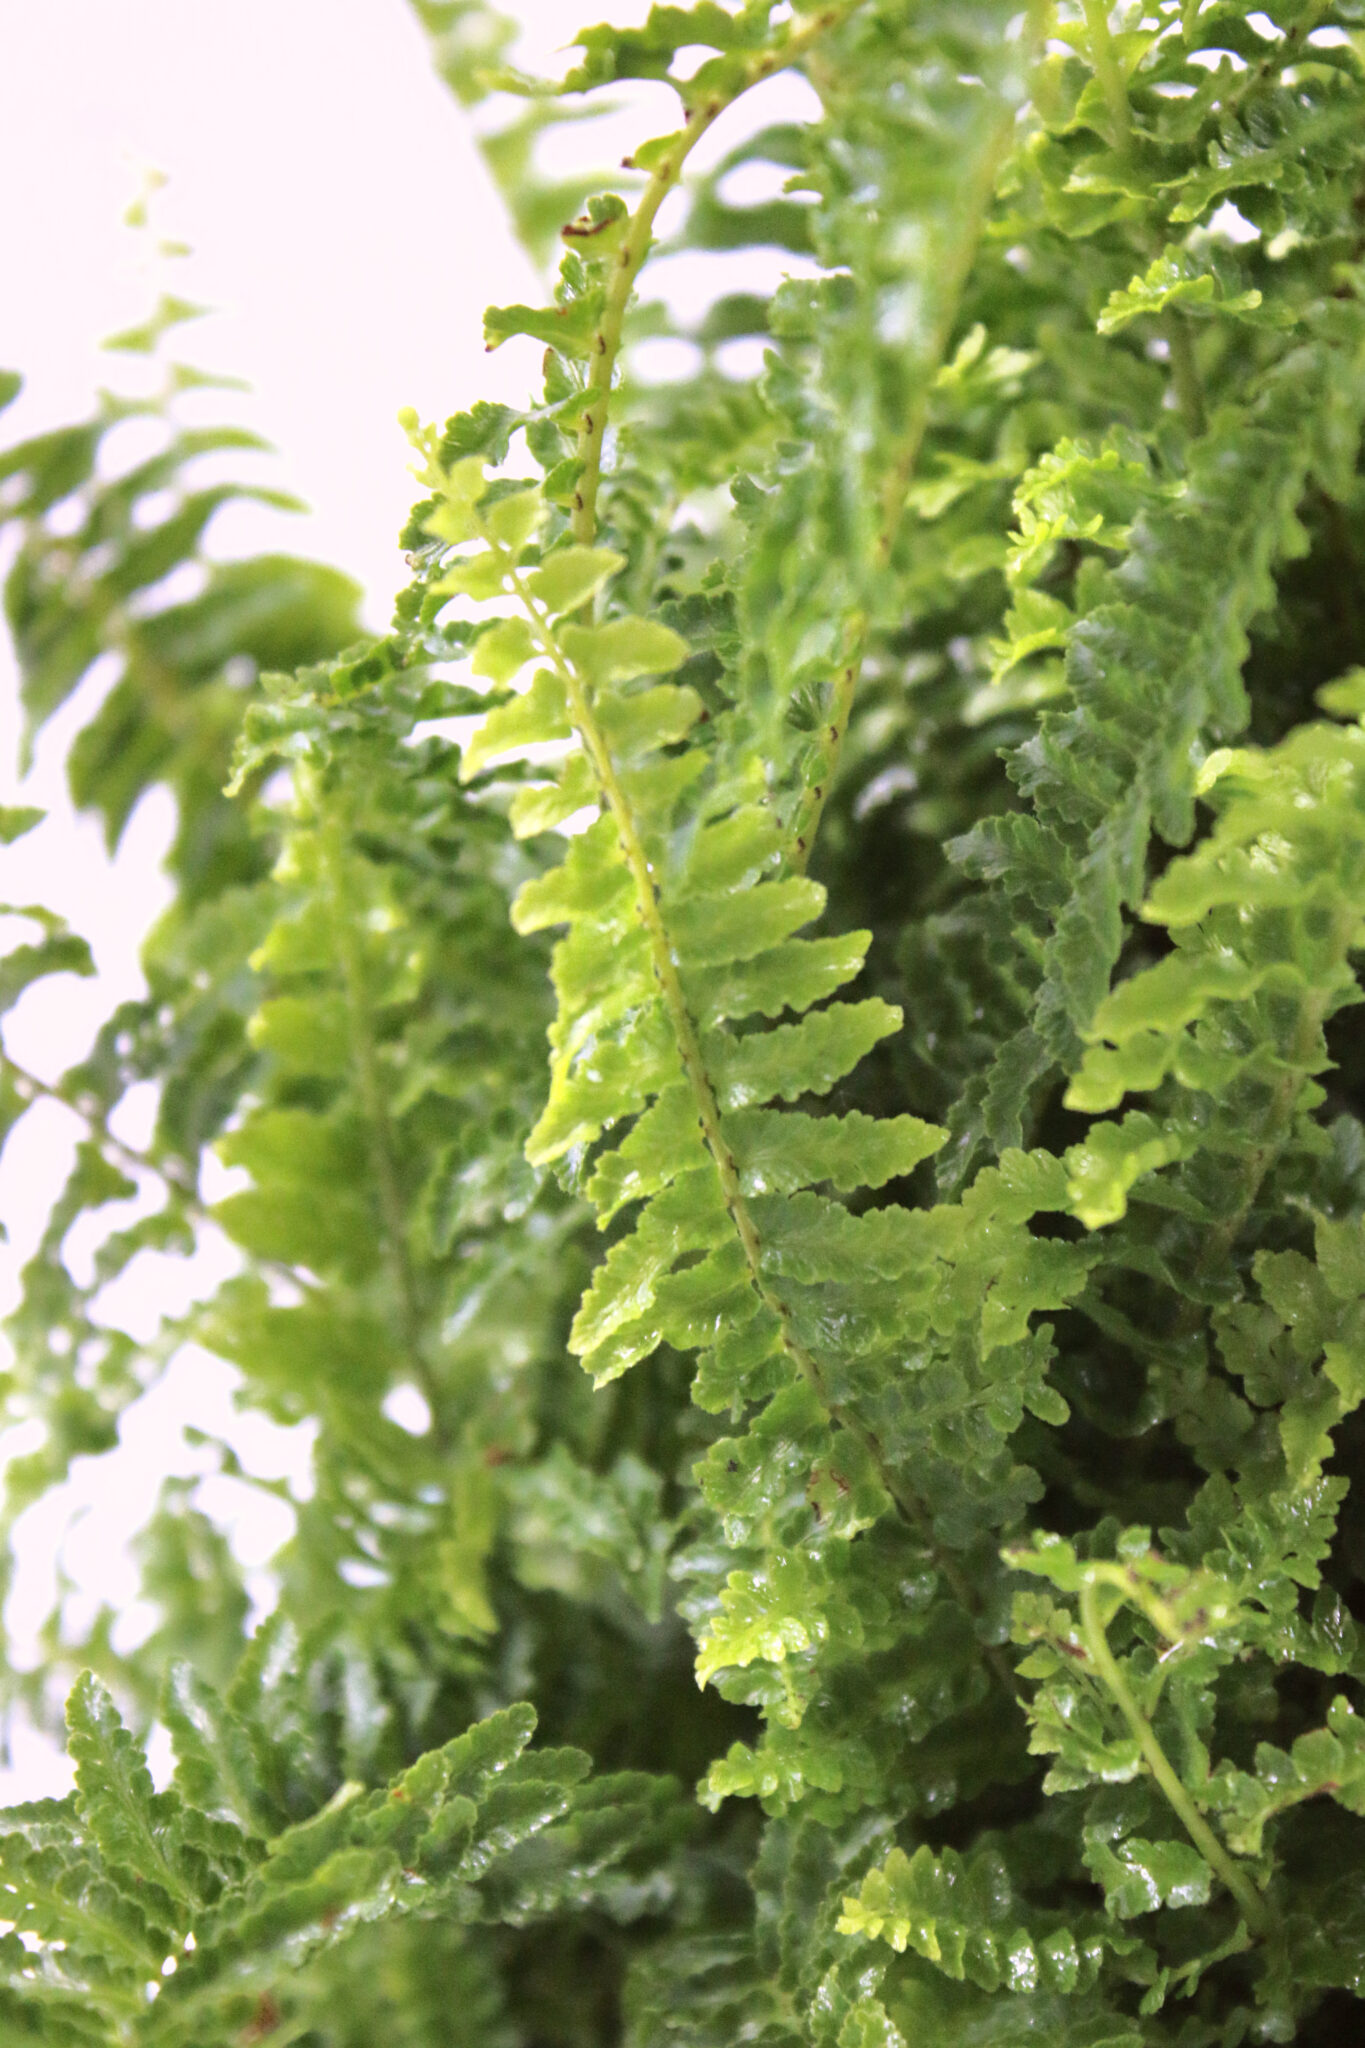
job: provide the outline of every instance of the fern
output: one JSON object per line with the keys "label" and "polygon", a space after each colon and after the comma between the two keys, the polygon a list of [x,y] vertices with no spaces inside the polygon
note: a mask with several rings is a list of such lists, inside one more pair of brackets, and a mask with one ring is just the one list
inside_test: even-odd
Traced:
{"label": "fern", "polygon": [[[1365,1390],[1365,1162],[1356,1038],[1365,872],[1360,24],[1350,7],[893,5],[890,0],[705,0],[582,31],[556,80],[514,69],[516,23],[473,0],[415,8],[532,251],[561,250],[545,303],[491,309],[485,337],[543,354],[539,391],[408,430],[421,494],[403,539],[413,574],[385,637],[356,645],[343,584],[270,557],[162,604],[157,579],[194,553],[217,502],[183,476],[202,444],[181,434],[154,469],[110,484],[94,462],[118,410],[4,457],[20,539],[9,604],[35,722],[111,647],[123,676],[73,753],[73,793],[117,830],[152,780],[180,802],[176,905],[148,942],[149,999],[114,1016],[85,1063],[53,1082],[4,1062],[4,1129],[53,1097],[83,1122],[76,1166],[24,1285],[7,1413],[44,1433],[7,1479],[10,1515],[115,1441],[120,1413],[191,1338],[237,1368],[243,1404],[315,1430],[314,1485],[276,1562],[275,1613],[248,1639],[243,1575],[192,1489],[170,1484],[143,1540],[154,1631],[136,1652],[62,1591],[41,1672],[8,1687],[40,1719],[59,1671],[72,1676],[73,1797],[5,1817],[7,2020],[16,2038],[87,2042],[489,2043],[1144,2048],[1347,2038],[1362,1979],[1359,1422]],[[99,1289],[142,1252],[188,1249],[212,1221],[240,1265],[149,1346],[111,1325]],[[645,84],[661,116],[603,193],[553,171],[561,128]],[[31,906],[0,995],[91,965],[81,937]],[[649,295],[654,252],[713,263],[714,292],[678,319]],[[126,1146],[116,1111],[139,1079],[161,1088],[152,1144]],[[175,1778],[153,1791],[141,1741],[157,1716],[176,1745]],[[245,1178],[208,1212],[200,1174],[209,1145]],[[686,343],[692,373],[651,383],[646,340]],[[180,479],[178,509],[149,540],[135,506]],[[75,1224],[101,1244],[89,1286],[71,1276]],[[130,1229],[109,1208],[137,1189],[155,1201]],[[233,605],[247,591],[276,622],[259,636]]]}
{"label": "fern", "polygon": [[271,1796],[270,1775],[290,1768],[266,1726],[216,1696],[184,1667],[171,1667],[164,1710],[179,1757],[176,1779],[159,1794],[104,1688],[85,1677],[72,1694],[67,1715],[78,1783],[71,1798],[12,1811],[3,1840],[3,1880],[13,1908],[5,1996],[17,2028],[60,2043],[103,2039],[178,2042],[308,2027],[309,1981],[295,1989],[299,1968],[324,1949],[343,1947],[375,1919],[408,1916],[465,1925],[550,1911],[561,1897],[595,1901],[648,1810],[654,1789],[647,1780],[618,1778],[576,1795],[589,1759],[572,1750],[525,1752],[535,1717],[527,1707],[486,1719],[380,1788],[344,1782],[320,1810],[290,1823]]}

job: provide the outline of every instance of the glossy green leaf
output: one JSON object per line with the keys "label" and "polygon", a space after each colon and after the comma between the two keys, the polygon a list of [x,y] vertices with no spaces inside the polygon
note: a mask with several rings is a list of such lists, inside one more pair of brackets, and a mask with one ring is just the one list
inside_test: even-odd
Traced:
{"label": "glossy green leaf", "polygon": [[526,586],[532,598],[553,618],[571,613],[593,598],[625,564],[626,557],[608,548],[571,547],[553,552],[525,577]]}
{"label": "glossy green leaf", "polygon": [[743,1108],[776,1099],[793,1100],[806,1093],[821,1095],[855,1066],[876,1043],[901,1027],[901,1011],[876,998],[810,1013],[801,1022],[755,1033],[719,1049],[716,1063],[719,1095],[724,1108]]}
{"label": "glossy green leaf", "polygon": [[1168,250],[1153,260],[1148,269],[1123,289],[1112,292],[1098,319],[1099,332],[1106,335],[1118,332],[1132,320],[1143,315],[1160,315],[1172,306],[1201,308],[1215,306],[1218,310],[1233,314],[1256,310],[1263,300],[1259,290],[1220,295],[1213,273],[1198,270],[1178,253]]}
{"label": "glossy green leaf", "polygon": [[753,1194],[786,1194],[826,1180],[841,1191],[863,1186],[876,1187],[908,1173],[941,1147],[946,1133],[911,1116],[876,1120],[856,1111],[845,1116],[816,1118],[794,1113],[780,1114],[763,1110],[735,1110],[726,1120],[726,1133],[735,1150],[746,1191]]}
{"label": "glossy green leaf", "polygon": [[677,632],[655,620],[622,617],[599,626],[565,625],[559,635],[568,658],[596,690],[647,675],[665,675],[677,668],[687,658],[688,646]]}
{"label": "glossy green leaf", "polygon": [[518,615],[498,622],[481,635],[471,659],[472,673],[487,677],[497,685],[506,685],[538,652],[537,642],[528,623]]}
{"label": "glossy green leaf", "polygon": [[[569,737],[570,729],[564,681],[550,669],[538,668],[530,688],[491,711],[465,747],[461,763],[461,777],[466,781],[482,770],[489,760],[530,745]],[[515,665],[499,660],[496,665],[510,673],[535,651],[528,643],[517,656],[514,648]]]}

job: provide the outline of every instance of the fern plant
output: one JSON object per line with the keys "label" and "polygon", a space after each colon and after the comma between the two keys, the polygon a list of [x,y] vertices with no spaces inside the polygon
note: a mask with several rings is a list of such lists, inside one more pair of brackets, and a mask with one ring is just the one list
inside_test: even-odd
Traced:
{"label": "fern plant", "polygon": [[[7,1477],[10,1516],[116,1440],[119,1416],[190,1338],[237,1367],[243,1404],[317,1432],[268,1622],[248,1636],[240,1567],[190,1489],[169,1484],[142,1540],[155,1627],[137,1651],[66,1601],[11,1700],[48,1719],[68,1682],[75,1793],[4,1817],[5,2016],[16,2037],[75,2043],[762,2048],[1202,2048],[1351,2039],[1365,1982],[1364,1608],[1365,1107],[1355,1014],[1365,933],[1365,312],[1365,24],[1354,1],[1233,2],[705,0],[582,32],[558,80],[512,69],[515,26],[473,0],[416,7],[532,250],[559,224],[562,257],[545,305],[492,308],[486,339],[543,349],[540,390],[407,428],[420,488],[391,632],[359,643],[339,580],[280,558],[218,570],[187,607],[155,596],[212,517],[183,434],[152,469],[109,482],[94,461],[106,417],[3,458],[20,543],[7,603],[36,724],[111,647],[123,676],[72,750],[72,793],[117,832],[152,781],[177,797],[176,900],[147,943],[148,990],[59,1082],[3,1065],[7,1123],[52,1094],[84,1120],[74,1171],[26,1277],[6,1402],[42,1441]],[[212,1223],[236,1246],[240,1270],[150,1346],[113,1326],[100,1290],[137,1256],[187,1247]],[[677,100],[606,193],[545,179],[562,124],[645,81]],[[88,964],[79,939],[33,908],[36,935],[5,960],[3,995]],[[653,254],[689,254],[716,289],[680,319],[650,294]],[[160,1114],[145,1153],[110,1131],[124,1093],[153,1080]],[[156,1791],[138,1750],[154,1721],[170,1732],[176,1775]],[[75,1222],[106,1233],[87,1287],[65,1251]],[[210,1147],[246,1181],[210,1207],[200,1175]],[[649,341],[687,347],[689,374],[652,381]],[[182,501],[150,538],[135,503],[170,484]]]}

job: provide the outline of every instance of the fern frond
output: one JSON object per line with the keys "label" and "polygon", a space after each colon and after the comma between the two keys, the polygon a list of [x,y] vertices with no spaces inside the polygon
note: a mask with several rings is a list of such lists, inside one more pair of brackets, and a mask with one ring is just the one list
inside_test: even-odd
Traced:
{"label": "fern frond", "polygon": [[[1220,427],[1192,451],[1190,471],[1179,494],[1138,514],[1123,561],[1089,589],[1087,614],[1066,630],[1067,708],[1042,712],[1037,735],[1014,754],[1009,770],[1046,838],[1034,828],[1025,844],[1029,867],[1047,864],[1065,894],[1045,931],[1032,1019],[1002,1050],[963,1157],[986,1135],[996,1145],[1015,1143],[1039,1084],[1059,1066],[1074,1066],[1084,1032],[1105,994],[1123,942],[1125,913],[1142,902],[1151,837],[1182,846],[1193,832],[1199,760],[1212,741],[1237,735],[1248,713],[1240,676],[1252,620],[1273,596],[1269,573],[1281,554],[1301,546],[1294,514],[1313,460],[1314,380],[1337,376],[1333,354],[1310,351],[1282,368],[1248,419]],[[1015,867],[1015,827],[988,821],[955,849],[968,871],[1003,881]],[[1094,523],[1082,500],[1067,516],[1079,531]],[[1019,887],[1038,900],[1028,869],[1019,868]]]}
{"label": "fern frond", "polygon": [[86,1673],[67,1709],[78,1785],[71,1799],[11,1811],[0,1839],[0,1861],[17,1935],[4,1973],[62,2043],[136,2039],[172,2048],[249,2031],[267,2011],[278,2021],[298,1995],[293,1980],[302,1965],[381,1920],[522,1921],[563,1907],[609,1901],[613,1874],[626,1857],[655,1854],[672,1831],[676,1801],[671,1786],[641,1774],[618,1774],[586,1786],[590,1760],[574,1749],[527,1751],[536,1716],[528,1706],[509,1707],[477,1724],[375,1789],[344,1782],[317,1812],[264,1826],[263,1793],[252,1757],[270,1749],[269,1731],[251,1712],[234,1712],[184,1669],[172,1672],[169,1723],[181,1762],[173,1786],[156,1794],[142,1756],[105,1689]]}

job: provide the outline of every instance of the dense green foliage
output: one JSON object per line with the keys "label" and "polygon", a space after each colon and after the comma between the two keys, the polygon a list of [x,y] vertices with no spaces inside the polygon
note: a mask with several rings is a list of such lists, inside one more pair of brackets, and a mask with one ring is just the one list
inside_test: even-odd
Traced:
{"label": "dense green foliage", "polygon": [[[0,2022],[16,2042],[394,2048],[1216,2048],[1353,2039],[1365,1990],[1365,1432],[1365,1073],[1355,1012],[1365,899],[1365,17],[1357,1],[1069,0],[703,0],[583,34],[555,88],[505,68],[512,30],[476,0],[418,0],[437,64],[473,116],[530,248],[565,217],[566,188],[535,169],[599,90],[671,84],[677,114],[568,225],[550,302],[490,310],[486,334],[544,345],[543,391],[409,430],[420,488],[392,632],[360,642],[346,580],[283,556],[209,568],[197,596],[159,596],[230,491],[193,487],[194,458],[234,439],[174,425],[187,372],[167,369],[164,453],[112,476],[99,453],[123,406],[0,457],[18,550],[6,597],[35,731],[111,653],[114,679],[70,751],[72,794],[117,836],[152,784],[176,797],[175,901],[147,942],[147,987],[54,1090],[4,1060],[3,1126],[55,1092],[86,1129],[13,1319],[7,1415],[42,1427],[6,1478],[10,1518],[117,1441],[121,1416],[190,1338],[240,1370],[242,1404],[318,1432],[272,1615],[248,1640],[241,1570],[185,1483],[169,1484],[141,1543],[156,1627],[134,1653],[67,1601],[50,1619],[45,1668],[8,1688],[43,1720],[65,1688],[77,1791],[3,1816]],[[111,1322],[103,1290],[144,1255],[186,1250],[210,1226],[238,1247],[240,1270],[149,1346]],[[89,971],[82,938],[30,908],[31,936],[0,964],[5,1006],[41,975]],[[638,282],[657,237],[718,283],[681,329]],[[146,1154],[110,1134],[127,1091],[152,1081],[160,1111]],[[158,1719],[175,1745],[175,1778],[154,1792],[140,1740]],[[210,1147],[243,1184],[206,1210],[200,1176]],[[688,345],[686,375],[651,381],[649,341]],[[65,1247],[96,1219],[101,1242],[86,1282]],[[121,343],[164,352],[181,306]]]}

